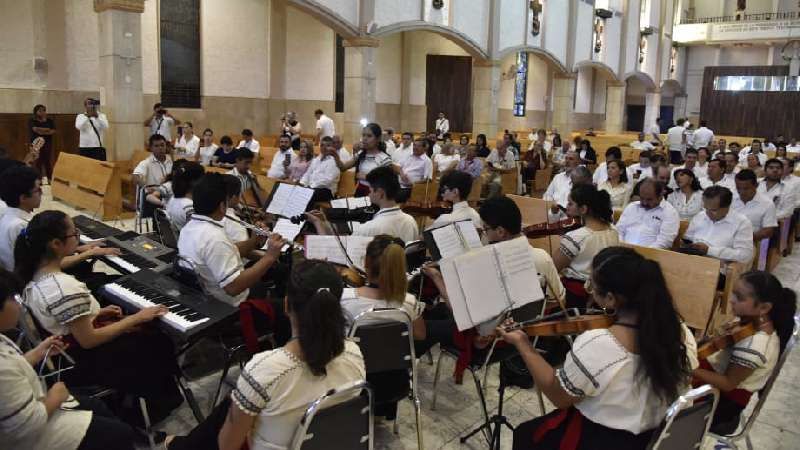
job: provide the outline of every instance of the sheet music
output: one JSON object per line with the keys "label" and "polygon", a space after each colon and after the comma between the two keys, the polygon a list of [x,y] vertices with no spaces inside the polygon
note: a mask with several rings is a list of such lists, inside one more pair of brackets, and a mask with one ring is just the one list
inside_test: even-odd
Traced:
{"label": "sheet music", "polygon": [[304,221],[298,224],[294,224],[288,219],[283,218],[279,218],[274,227],[273,232],[279,234],[289,242],[293,242],[296,238],[306,221]]}
{"label": "sheet music", "polygon": [[283,183],[279,183],[266,210],[267,213],[278,215],[283,215],[283,212],[292,194],[293,185]]}
{"label": "sheet music", "polygon": [[456,230],[455,226],[444,226],[431,231],[432,236],[439,251],[441,258],[450,258],[464,253],[468,250],[464,248],[461,238]]}
{"label": "sheet music", "polygon": [[521,237],[493,245],[499,264],[512,307],[516,308],[545,298],[540,284],[534,258],[530,250],[530,245],[525,237]]}
{"label": "sheet music", "polygon": [[469,249],[474,249],[482,247],[484,243],[482,243],[476,227],[472,220],[462,221],[454,222],[454,226],[458,229],[462,237],[466,243]]}
{"label": "sheet music", "polygon": [[348,199],[349,208],[354,209],[363,208],[371,206],[371,202],[368,196],[362,197],[352,197]]}
{"label": "sheet music", "polygon": [[508,308],[508,302],[503,282],[498,269],[493,247],[492,246],[475,250],[455,258],[455,263],[470,316],[474,324],[476,325],[496,317]]}
{"label": "sheet music", "polygon": [[472,328],[475,324],[469,313],[469,309],[462,289],[458,272],[455,265],[454,259],[444,259],[439,262],[440,268],[447,291],[448,297],[448,303],[450,304],[457,327],[461,331]]}
{"label": "sheet music", "polygon": [[330,201],[331,208],[348,208],[348,202],[346,198],[337,198],[339,199],[334,199]]}
{"label": "sheet music", "polygon": [[306,188],[301,186],[284,183],[279,183],[270,203],[265,212],[286,217],[293,217],[304,213],[314,193],[314,189]]}
{"label": "sheet music", "polygon": [[347,259],[335,236],[321,235],[307,235],[305,239],[305,253],[306,259],[315,259],[324,260],[335,264],[348,265]]}
{"label": "sheet music", "polygon": [[365,258],[368,244],[375,238],[368,236],[347,236],[345,245],[347,250],[347,253],[350,257],[354,266],[363,270],[365,269]]}

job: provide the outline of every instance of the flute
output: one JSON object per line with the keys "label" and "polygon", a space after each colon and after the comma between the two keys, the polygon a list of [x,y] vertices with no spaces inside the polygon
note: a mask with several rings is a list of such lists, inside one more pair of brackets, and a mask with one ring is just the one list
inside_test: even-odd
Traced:
{"label": "flute", "polygon": [[241,225],[245,228],[252,231],[258,235],[268,237],[272,234],[272,232],[248,223],[237,218],[233,217],[230,215],[225,215],[225,217]]}

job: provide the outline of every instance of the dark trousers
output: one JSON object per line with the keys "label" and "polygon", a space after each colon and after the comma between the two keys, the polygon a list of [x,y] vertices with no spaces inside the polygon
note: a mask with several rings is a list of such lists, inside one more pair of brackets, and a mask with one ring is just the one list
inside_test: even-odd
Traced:
{"label": "dark trousers", "polygon": [[35,162],[35,167],[40,173],[40,175],[46,176],[49,183],[52,183],[53,170],[52,151],[52,144],[48,142],[41,148],[39,154],[39,158]]}
{"label": "dark trousers", "polygon": [[105,450],[109,449],[128,450],[135,450],[134,444],[138,438],[137,432],[129,425],[118,420],[103,402],[95,399],[81,397],[77,397],[80,404],[77,409],[91,411],[93,412],[91,421],[85,435],[77,450]]}
{"label": "dark trousers", "polygon": [[426,311],[423,315],[425,321],[426,331],[426,339],[415,341],[415,355],[418,358],[428,352],[432,347],[438,343],[448,347],[454,347],[453,337],[456,327],[454,319],[450,310],[444,303],[440,303],[435,307]]}
{"label": "dark trousers", "polygon": [[207,416],[205,420],[192,430],[185,436],[176,436],[170,444],[168,450],[218,450],[218,436],[225,422],[228,411],[231,406],[231,402],[230,397],[228,397],[213,409],[214,410]]}
{"label": "dark trousers", "polygon": [[106,154],[106,149],[103,147],[80,147],[79,152],[80,156],[82,156],[102,161],[107,161]]}
{"label": "dark trousers", "polygon": [[670,163],[673,164],[682,164],[683,162],[683,157],[681,152],[679,151],[671,151],[669,152],[670,156]]}

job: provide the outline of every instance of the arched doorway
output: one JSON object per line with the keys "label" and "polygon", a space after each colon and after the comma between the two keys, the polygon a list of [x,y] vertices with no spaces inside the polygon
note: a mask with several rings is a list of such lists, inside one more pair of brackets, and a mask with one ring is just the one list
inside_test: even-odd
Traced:
{"label": "arched doorway", "polygon": [[625,130],[638,132],[644,130],[645,122],[645,117],[648,93],[654,93],[656,86],[652,79],[646,74],[642,72],[636,72],[625,75],[626,92],[625,105]]}

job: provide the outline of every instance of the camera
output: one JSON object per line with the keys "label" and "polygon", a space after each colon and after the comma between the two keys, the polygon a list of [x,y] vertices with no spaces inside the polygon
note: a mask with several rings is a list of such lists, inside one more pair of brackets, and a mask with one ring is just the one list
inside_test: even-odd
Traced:
{"label": "camera", "polygon": [[90,97],[87,102],[89,106],[99,107],[101,103],[100,104],[100,100],[96,99],[91,99]]}
{"label": "camera", "polygon": [[167,112],[167,110],[163,108],[157,110],[157,113],[161,115],[165,115]]}

